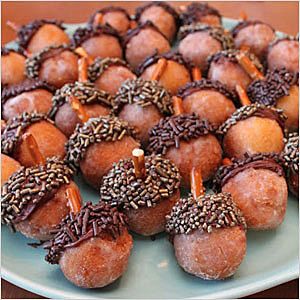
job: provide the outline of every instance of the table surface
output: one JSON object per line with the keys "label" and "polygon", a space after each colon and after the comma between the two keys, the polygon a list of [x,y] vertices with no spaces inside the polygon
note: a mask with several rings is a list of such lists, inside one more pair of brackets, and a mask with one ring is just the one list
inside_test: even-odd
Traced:
{"label": "table surface", "polygon": [[[80,2],[64,2],[60,1],[56,2],[41,1],[33,2],[29,1],[19,2],[15,1],[5,2],[1,1],[2,14],[1,19],[2,37],[1,44],[3,45],[11,40],[15,39],[15,33],[5,25],[8,20],[16,22],[18,24],[24,24],[35,19],[52,18],[63,20],[67,23],[76,23],[85,22],[88,18],[95,10],[111,4],[113,2],[106,1],[88,2],[90,1]],[[212,5],[220,10],[221,14],[227,17],[234,18],[239,18],[242,12],[246,12],[249,19],[258,19],[268,23],[278,30],[294,35],[298,33],[298,25],[299,15],[298,2],[261,2],[257,1],[239,2],[225,1],[223,2],[215,1]],[[299,280],[294,280],[289,282],[256,294],[252,295],[246,298],[260,299],[267,298],[281,298],[290,299],[299,297]],[[39,299],[43,297],[29,292],[15,286],[4,280],[1,280],[1,299]],[[127,8],[131,14],[136,7],[142,3],[141,1],[127,2],[115,1],[113,5],[119,5]],[[183,5],[188,2],[179,1],[175,3],[169,1],[175,6]]]}

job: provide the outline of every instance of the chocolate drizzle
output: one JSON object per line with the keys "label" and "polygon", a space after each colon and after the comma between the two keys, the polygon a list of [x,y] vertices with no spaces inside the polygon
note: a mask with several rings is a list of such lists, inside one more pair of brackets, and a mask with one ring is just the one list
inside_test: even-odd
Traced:
{"label": "chocolate drizzle", "polygon": [[157,52],[152,55],[148,56],[144,61],[144,62],[139,65],[137,69],[137,73],[140,77],[144,71],[150,66],[157,63],[159,59],[164,58],[167,60],[170,60],[182,65],[192,74],[192,70],[194,66],[191,62],[184,59],[182,55],[178,52],[171,51],[167,53],[162,54],[158,54]]}
{"label": "chocolate drizzle", "polygon": [[77,124],[76,128],[74,132],[66,144],[66,159],[74,169],[78,167],[80,162],[85,156],[87,150],[89,146],[95,143],[109,142],[120,141],[125,136],[130,136],[135,137],[136,133],[133,127],[130,127],[128,123],[119,119],[115,117],[107,116],[104,116],[96,118],[90,118],[86,123],[82,124]]}
{"label": "chocolate drizzle", "polygon": [[225,135],[231,127],[235,125],[238,121],[244,120],[254,116],[263,118],[267,118],[273,120],[277,122],[284,132],[284,125],[286,118],[286,117],[281,109],[277,109],[271,106],[266,106],[259,103],[255,103],[247,106],[243,106],[235,111],[222,125],[218,128],[217,133],[221,135]]}
{"label": "chocolate drizzle", "polygon": [[19,54],[23,56],[25,56],[23,52],[20,48],[16,49],[9,48],[5,47],[1,47],[1,56],[4,56],[8,55],[12,52]]}
{"label": "chocolate drizzle", "polygon": [[282,167],[283,161],[280,155],[276,153],[260,153],[251,155],[245,152],[244,158],[240,159],[232,158],[232,164],[227,166],[225,165],[220,167],[215,175],[213,183],[214,189],[216,191],[220,191],[225,184],[239,173],[251,168],[256,169],[264,169],[272,171],[278,174],[278,176],[285,176],[284,171]]}
{"label": "chocolate drizzle", "polygon": [[176,10],[170,5],[166,2],[162,1],[153,1],[137,8],[136,11],[135,16],[135,20],[140,23],[140,19],[144,11],[151,7],[156,6],[158,6],[162,8],[168,13],[174,17],[175,23],[178,28],[179,24],[179,16]]}
{"label": "chocolate drizzle", "polygon": [[39,52],[26,59],[26,75],[31,78],[38,78],[39,76],[39,70],[41,66],[41,65],[44,61],[53,57],[60,54],[65,51],[70,51],[72,52],[79,57],[79,56],[70,46],[66,45],[61,45],[57,46],[50,46],[45,48]]}
{"label": "chocolate drizzle", "polygon": [[171,95],[163,87],[159,85],[157,81],[149,81],[139,78],[137,79],[129,79],[124,82],[119,89],[119,90],[114,99],[114,112],[119,113],[124,105],[129,104],[137,104],[143,107],[153,105],[159,110],[161,114],[166,115],[171,115],[173,112]]}
{"label": "chocolate drizzle", "polygon": [[181,40],[185,38],[188,35],[197,32],[207,32],[210,36],[218,41],[221,45],[223,50],[231,49],[234,48],[234,41],[230,33],[226,33],[223,27],[217,26],[211,26],[200,23],[186,25],[179,28],[178,37]]}
{"label": "chocolate drizzle", "polygon": [[47,121],[53,123],[45,114],[37,113],[31,113],[25,112],[20,115],[13,118],[8,121],[4,130],[1,136],[1,149],[3,154],[11,155],[15,149],[25,129],[32,124],[42,121]]}
{"label": "chocolate drizzle", "polygon": [[94,237],[117,239],[127,229],[126,216],[119,212],[118,212],[117,208],[113,208],[107,204],[101,202],[95,205],[88,201],[75,216],[72,212],[51,232],[55,234],[54,238],[42,244],[44,248],[49,251],[45,258],[45,260],[51,264],[59,264],[59,261],[64,251],[70,248],[79,246],[82,242]]}
{"label": "chocolate drizzle", "polygon": [[180,88],[178,92],[178,96],[182,98],[183,100],[187,97],[196,92],[204,90],[212,90],[218,92],[223,95],[227,98],[233,100],[237,107],[239,104],[239,102],[237,94],[233,91],[228,89],[225,85],[218,81],[213,81],[209,79],[200,79],[202,80],[187,83],[186,85]]}
{"label": "chocolate drizzle", "polygon": [[103,8],[96,11],[90,18],[88,22],[89,27],[90,26],[93,25],[94,20],[96,15],[99,13],[103,14],[103,15],[107,13],[114,12],[121,12],[127,17],[130,22],[131,18],[129,14],[124,8],[116,6],[109,6],[104,8]]}
{"label": "chocolate drizzle", "polygon": [[62,21],[54,20],[47,20],[41,19],[43,20],[36,20],[32,22],[21,27],[21,28],[18,32],[18,41],[19,45],[22,49],[26,49],[31,39],[34,35],[43,25],[48,24],[56,25],[58,27],[63,30],[65,30],[65,28],[62,24],[64,23]]}
{"label": "chocolate drizzle", "polygon": [[213,15],[218,17],[221,24],[221,15],[218,10],[212,7],[205,3],[195,2],[192,3],[186,7],[186,11],[181,14],[180,17],[181,20],[184,25],[201,22],[201,18],[208,15]]}
{"label": "chocolate drizzle", "polygon": [[234,49],[228,49],[230,50],[226,50],[220,51],[208,57],[207,61],[207,65],[210,66],[211,63],[221,63],[225,60],[224,59],[230,62],[238,64],[238,61],[236,57],[239,53],[243,52],[251,61],[259,71],[263,73],[264,69],[262,65],[258,59],[254,54],[247,51],[245,51]]}
{"label": "chocolate drizzle", "polygon": [[2,186],[1,197],[1,219],[2,223],[11,226],[14,230],[14,224],[25,220],[41,205],[53,197],[55,192],[63,185],[69,183],[73,175],[73,171],[62,161],[54,157],[47,160],[46,164],[27,168],[23,167],[11,175],[7,182]]}
{"label": "chocolate drizzle", "polygon": [[118,39],[118,40],[121,45],[122,41],[121,38],[117,31],[108,24],[104,24],[106,25],[99,25],[95,27],[90,26],[86,28],[77,28],[73,35],[72,40],[72,45],[75,47],[79,47],[82,43],[91,38],[103,35],[109,35],[113,36]]}
{"label": "chocolate drizzle", "polygon": [[173,195],[175,191],[179,189],[180,183],[180,176],[178,168],[168,160],[161,157],[161,156],[145,156],[145,164],[146,174],[144,179],[138,178],[135,175],[134,167],[132,159],[121,160],[118,162],[113,164],[113,167],[103,179],[100,189],[100,195],[101,199],[113,206],[117,206],[118,208],[127,210],[132,209],[137,209],[141,207],[155,207],[157,203],[166,199]]}
{"label": "chocolate drizzle", "polygon": [[228,193],[221,193],[217,194],[207,194],[194,199],[190,194],[188,198],[180,199],[174,206],[170,214],[165,218],[167,219],[166,230],[170,235],[171,242],[176,234],[189,234],[196,230],[201,230],[199,231],[210,233],[214,230],[221,228],[230,228],[236,226],[241,226],[245,231],[247,227],[245,220],[241,212],[233,201],[232,196]]}
{"label": "chocolate drizzle", "polygon": [[119,58],[113,58],[107,57],[105,58],[96,58],[94,62],[89,66],[88,71],[88,77],[91,82],[95,82],[109,67],[114,66],[121,66],[125,67],[131,71],[133,74],[133,71],[130,66],[127,62]]}
{"label": "chocolate drizzle", "polygon": [[167,117],[160,120],[158,124],[153,127],[149,132],[149,144],[147,150],[151,153],[160,154],[165,155],[168,148],[173,147],[179,148],[181,140],[185,141],[189,141],[197,138],[201,136],[206,135],[214,131],[213,126],[205,119],[201,119],[195,114],[182,114],[182,115]]}
{"label": "chocolate drizzle", "polygon": [[41,80],[37,80],[27,79],[21,83],[5,87],[2,88],[1,96],[1,100],[2,106],[8,99],[13,98],[23,93],[33,91],[37,89],[43,89],[48,91],[53,94],[56,88]]}
{"label": "chocolate drizzle", "polygon": [[159,33],[168,41],[167,37],[159,30],[157,26],[156,26],[149,20],[145,22],[141,24],[140,24],[135,28],[127,31],[126,35],[123,38],[123,49],[126,49],[127,45],[134,36],[138,35],[141,30],[148,28],[152,29],[157,32]]}
{"label": "chocolate drizzle", "polygon": [[58,110],[61,106],[69,101],[69,96],[75,96],[83,105],[92,104],[99,104],[107,107],[112,108],[112,96],[106,92],[96,89],[93,83],[87,82],[76,82],[74,83],[66,84],[60,89],[58,89],[52,99],[52,106],[48,116],[53,119]]}
{"label": "chocolate drizzle", "polygon": [[238,23],[231,31],[233,37],[235,38],[241,30],[249,26],[259,25],[258,24],[269,26],[275,34],[275,31],[273,27],[268,24],[258,20],[246,20]]}
{"label": "chocolate drizzle", "polygon": [[284,149],[282,153],[282,157],[284,160],[286,168],[287,167],[294,172],[298,174],[299,174],[299,134],[295,132],[293,133],[289,133],[287,137],[284,141],[285,145]]}
{"label": "chocolate drizzle", "polygon": [[249,85],[247,89],[247,93],[252,103],[253,102],[257,102],[266,105],[276,105],[277,100],[284,96],[288,96],[290,88],[294,85],[298,85],[299,81],[299,73],[293,73],[288,71],[288,70],[284,68],[279,70],[268,70],[265,79],[261,80],[255,80]]}

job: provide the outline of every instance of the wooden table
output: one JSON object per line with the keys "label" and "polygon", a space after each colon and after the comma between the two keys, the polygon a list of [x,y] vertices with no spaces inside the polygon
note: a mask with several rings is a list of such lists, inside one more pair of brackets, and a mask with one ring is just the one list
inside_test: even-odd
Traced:
{"label": "wooden table", "polygon": [[[24,24],[34,19],[53,18],[63,20],[67,23],[73,23],[84,22],[88,19],[89,15],[97,9],[111,4],[111,2],[90,2],[86,1],[84,2],[29,2],[31,1],[17,2],[1,2],[2,10],[1,26],[2,28],[2,45],[14,39],[16,34],[4,25],[9,20],[13,21],[19,24]],[[239,18],[241,11],[247,12],[249,19],[258,19],[268,23],[278,30],[295,35],[298,31],[298,2],[260,2],[256,1],[252,2],[230,2],[232,1],[221,2],[217,1],[212,4],[225,16],[233,18]],[[259,293],[252,295],[246,298],[298,298],[299,292],[299,280],[294,280],[287,283]],[[11,284],[4,280],[2,280],[1,294],[3,299],[23,298],[24,299],[33,298],[37,299],[42,297],[19,288]],[[132,13],[135,7],[141,4],[141,1],[133,2],[114,2],[114,5],[121,5],[127,8]],[[184,1],[172,3],[177,6],[184,4]]]}

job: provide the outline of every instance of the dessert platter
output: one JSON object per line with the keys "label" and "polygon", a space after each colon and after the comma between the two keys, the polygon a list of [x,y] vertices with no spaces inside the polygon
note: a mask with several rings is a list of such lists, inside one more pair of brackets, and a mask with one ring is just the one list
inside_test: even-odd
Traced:
{"label": "dessert platter", "polygon": [[2,277],[23,288],[49,298],[231,298],[242,297],[277,285],[298,277],[299,103],[299,75],[298,38],[281,33],[262,21],[246,19],[232,20],[223,16],[212,6],[197,2],[174,8],[166,2],[147,2],[130,15],[124,7],[111,6],[97,11],[83,24],[68,24],[55,20],[37,20],[21,26],[11,21],[7,23],[16,33],[16,40],[1,48],[1,109],[1,169]]}

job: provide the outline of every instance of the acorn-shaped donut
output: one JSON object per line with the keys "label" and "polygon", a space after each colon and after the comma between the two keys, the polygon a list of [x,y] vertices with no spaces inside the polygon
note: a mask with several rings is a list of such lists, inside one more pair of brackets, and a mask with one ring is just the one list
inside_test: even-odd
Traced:
{"label": "acorn-shaped donut", "polygon": [[61,46],[53,46],[46,48],[34,55],[33,55],[26,60],[26,73],[29,78],[38,79],[42,80],[55,87],[56,88],[61,88],[64,84],[68,83],[72,83],[76,81],[78,77],[78,65],[79,55],[72,49],[68,46],[63,45]]}
{"label": "acorn-shaped donut", "polygon": [[142,79],[147,80],[155,80],[169,92],[173,95],[176,94],[179,88],[189,82],[193,80],[193,66],[189,62],[185,60],[181,54],[172,51],[164,54],[155,54],[149,57],[138,67],[137,72]]}
{"label": "acorn-shaped donut", "polygon": [[119,208],[127,215],[129,228],[136,233],[146,236],[151,236],[164,231],[166,222],[165,216],[170,213],[172,207],[180,199],[180,177],[178,168],[168,160],[158,156],[153,155],[144,157],[143,149],[134,149],[131,158],[114,163],[113,167],[103,178],[102,184],[100,188],[100,196],[101,200]]}
{"label": "acorn-shaped donut", "polygon": [[291,72],[299,72],[299,37],[287,36],[285,37],[277,39],[270,44],[267,50],[266,59],[267,65],[270,70],[277,69],[285,68]]}
{"label": "acorn-shaped donut", "polygon": [[[93,83],[85,82],[78,82],[64,85],[61,89],[56,90],[55,94],[52,99],[52,107],[49,113],[49,117],[53,119],[57,128],[58,128],[68,137],[72,134],[75,129],[77,124],[87,121],[90,118],[108,115],[110,114],[112,106],[112,97],[106,92],[96,89]],[[79,102],[87,119],[80,119],[80,115],[74,109],[74,105],[76,106]]]}
{"label": "acorn-shaped donut", "polygon": [[285,141],[285,145],[284,149],[282,153],[282,156],[285,162],[285,166],[287,167],[287,178],[289,189],[295,196],[299,197],[299,134],[297,133],[290,133],[284,141]]}
{"label": "acorn-shaped donut", "polygon": [[127,11],[124,8],[116,6],[109,6],[102,9],[96,11],[91,17],[88,23],[88,25],[95,27],[99,25],[103,25],[107,24],[113,28],[121,35],[125,34],[130,27],[131,25],[131,18]]}
{"label": "acorn-shaped donut", "polygon": [[179,23],[179,16],[175,9],[170,5],[166,2],[160,1],[153,1],[137,8],[136,10],[135,19],[138,23],[138,24],[142,24],[150,20],[161,32],[169,41],[173,40],[176,34]]}
{"label": "acorn-shaped donut", "polygon": [[33,136],[44,159],[56,156],[62,159],[65,155],[65,151],[64,146],[67,140],[66,136],[58,129],[54,125],[53,121],[43,114],[23,112],[23,114],[15,117],[8,121],[6,126],[1,136],[1,149],[3,153],[16,159],[23,166],[27,167],[35,165],[35,161],[33,161],[24,141],[24,135],[29,134]]}
{"label": "acorn-shaped donut", "polygon": [[247,89],[247,93],[249,97],[252,102],[257,102],[266,105],[270,105],[275,106],[280,109],[282,109],[287,118],[285,125],[289,131],[296,131],[299,127],[299,86],[298,88],[299,80],[299,74],[290,72],[285,69],[278,70],[268,71],[265,78],[256,80],[249,85]]}
{"label": "acorn-shaped donut", "polygon": [[255,20],[245,20],[238,23],[232,30],[232,35],[234,39],[235,48],[240,49],[244,47],[249,48],[249,51],[255,54],[258,58],[262,59],[266,52],[269,45],[276,37],[275,30],[268,24],[261,21]]}
{"label": "acorn-shaped donut", "polygon": [[178,166],[182,178],[182,182],[184,186],[188,187],[190,182],[190,173],[193,167],[201,170],[203,180],[206,181],[211,178],[221,162],[222,154],[222,149],[217,139],[214,135],[214,127],[205,119],[201,119],[195,114],[181,114],[169,117],[163,119],[149,131],[149,145],[147,149],[150,153],[161,154]]}
{"label": "acorn-shaped donut", "polygon": [[232,157],[242,158],[245,153],[253,154],[263,152],[272,152],[279,153],[283,150],[284,144],[283,140],[284,136],[284,124],[286,118],[282,111],[273,107],[257,103],[249,105],[243,106],[237,110],[221,125],[217,131],[217,133],[221,135],[223,139],[223,149],[226,155],[231,158]]}
{"label": "acorn-shaped donut", "polygon": [[47,83],[41,80],[34,80],[28,79],[21,83],[7,87],[3,87],[1,95],[2,115],[4,120],[8,120],[21,114],[24,112],[30,112],[28,113],[36,112],[40,113],[47,114],[51,108],[52,102],[51,100],[55,90],[55,88]]}
{"label": "acorn-shaped donut", "polygon": [[156,53],[161,54],[170,51],[170,44],[168,40],[151,21],[147,21],[133,29],[128,31],[123,40],[123,47],[126,60],[135,70],[147,57]]}
{"label": "acorn-shaped donut", "polygon": [[70,39],[66,33],[65,28],[62,24],[62,21],[52,20],[43,20],[36,20],[28,24],[21,26],[16,25],[12,22],[8,22],[8,25],[14,29],[17,33],[17,40],[20,47],[24,50],[30,54],[35,54],[48,47],[53,46],[59,46],[65,44],[70,44]]}
{"label": "acorn-shaped donut", "polygon": [[184,112],[190,114],[195,113],[202,119],[207,119],[211,123],[217,126],[221,125],[225,120],[231,116],[231,115],[236,109],[238,102],[236,94],[217,81],[212,81],[208,79],[201,79],[201,80],[189,83],[179,89],[177,96],[183,99],[183,108]]}
{"label": "acorn-shaped donut", "polygon": [[229,88],[233,90],[237,87],[235,86],[238,85],[245,89],[252,82],[254,78],[252,78],[248,71],[245,70],[244,60],[249,64],[253,65],[261,74],[263,71],[263,67],[255,55],[246,51],[229,49],[231,50],[223,51],[219,52],[213,55],[208,58],[208,70],[207,77],[212,80],[216,81],[217,80]]}
{"label": "acorn-shaped donut", "polygon": [[250,155],[246,154],[242,159],[234,159],[227,165],[221,167],[217,172],[215,182],[216,187],[224,192],[231,194],[235,203],[241,210],[245,218],[248,227],[257,230],[275,229],[282,223],[285,215],[287,204],[287,198],[288,194],[284,171],[281,165],[282,163],[278,154],[270,153],[261,153]]}
{"label": "acorn-shaped donut", "polygon": [[2,87],[8,85],[16,84],[20,83],[26,79],[25,72],[25,62],[26,58],[23,54],[18,51],[11,49],[1,47],[1,81]]}
{"label": "acorn-shaped donut", "polygon": [[135,79],[136,76],[128,63],[118,58],[111,58],[107,57],[102,59],[98,58],[89,66],[88,71],[88,79],[95,84],[95,87],[99,89],[107,92],[112,95],[116,94],[122,83],[128,79]]}
{"label": "acorn-shaped donut", "polygon": [[199,23],[195,23],[197,24],[193,24],[182,26],[179,30],[178,36],[179,40],[178,51],[183,55],[184,59],[190,61],[200,68],[203,72],[207,67],[207,58],[222,50],[226,50],[230,49],[234,47],[234,43],[231,34],[227,32],[221,27],[214,27]]}
{"label": "acorn-shaped donut", "polygon": [[65,277],[76,286],[84,288],[98,288],[103,287],[113,282],[121,276],[126,270],[131,250],[133,246],[133,240],[127,231],[126,218],[122,213],[118,212],[117,208],[113,208],[103,202],[95,205],[88,201],[77,214],[70,213],[55,229],[56,234],[53,239],[44,243],[43,246],[49,252],[44,259],[51,264],[59,264],[60,267]]}
{"label": "acorn-shaped donut", "polygon": [[82,173],[85,180],[92,186],[97,189],[100,187],[102,177],[108,172],[114,162],[130,157],[132,150],[139,147],[139,143],[135,138],[136,134],[134,129],[126,122],[122,121],[115,117],[103,116],[104,117],[93,118],[89,119],[85,124],[78,124],[66,145],[67,154],[66,158],[75,168],[79,168]]}
{"label": "acorn-shaped donut", "polygon": [[99,25],[96,27],[78,28],[73,35],[72,42],[73,46],[78,47],[82,47],[91,58],[94,59],[97,57],[104,58],[108,57],[112,57],[123,58],[123,53],[121,43],[121,39],[119,35],[116,30],[111,27],[107,25],[101,26]]}
{"label": "acorn-shaped donut", "polygon": [[193,2],[187,6],[183,8],[183,12],[180,15],[181,22],[185,25],[187,25],[197,23],[201,23],[206,24],[212,26],[221,26],[222,22],[221,15],[218,10],[212,7],[206,3],[197,2]]}
{"label": "acorn-shaped donut", "polygon": [[172,114],[172,99],[169,93],[155,81],[146,81],[140,78],[133,80],[128,80],[123,83],[115,97],[114,102],[114,111],[118,114],[119,118],[126,121],[137,130],[137,136],[141,141],[144,146],[148,143],[148,130],[160,121],[159,120],[165,116]]}
{"label": "acorn-shaped donut", "polygon": [[[62,161],[56,158],[50,158],[45,163],[35,166],[27,168],[23,167],[11,175],[6,183],[2,186],[1,199],[1,206],[2,212],[1,217],[2,223],[10,226],[15,230],[20,232],[30,238],[41,240],[47,240],[53,236],[52,231],[55,226],[60,223],[61,219],[65,217],[70,211],[71,206],[66,195],[66,189],[71,186],[79,193],[78,187],[71,179],[73,175],[73,171]],[[81,201],[79,197],[76,205],[80,206]],[[12,197],[15,200],[11,201]]]}
{"label": "acorn-shaped donut", "polygon": [[21,168],[21,164],[12,158],[6,155],[1,153],[1,187],[9,178],[9,177],[19,169]]}
{"label": "acorn-shaped donut", "polygon": [[[170,234],[170,239],[173,244],[176,258],[178,263],[186,272],[206,280],[216,280],[228,278],[236,272],[246,253],[246,223],[240,211],[233,202],[232,196],[228,193],[210,194],[204,195],[203,189],[197,184],[199,175],[192,175],[192,195],[182,199],[176,203],[167,219],[166,231]],[[197,173],[194,169],[193,174]]]}

